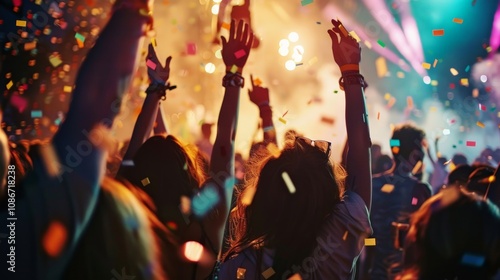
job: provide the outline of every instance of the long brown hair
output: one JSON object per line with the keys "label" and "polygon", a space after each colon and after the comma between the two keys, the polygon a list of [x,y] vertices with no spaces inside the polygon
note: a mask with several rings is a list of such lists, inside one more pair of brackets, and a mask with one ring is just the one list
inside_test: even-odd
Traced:
{"label": "long brown hair", "polygon": [[[329,161],[329,155],[312,146],[293,140],[288,140],[280,155],[271,155],[263,149],[250,162],[243,191],[238,195],[237,208],[231,213],[230,248],[223,258],[227,260],[232,256],[241,252],[247,248],[263,246],[275,249],[274,264],[275,277],[279,277],[294,264],[298,264],[311,253],[315,243],[315,239],[321,225],[336,203],[340,202],[343,186],[341,176],[337,176],[334,165]],[[296,191],[292,194],[281,176],[285,171],[292,181]]]}

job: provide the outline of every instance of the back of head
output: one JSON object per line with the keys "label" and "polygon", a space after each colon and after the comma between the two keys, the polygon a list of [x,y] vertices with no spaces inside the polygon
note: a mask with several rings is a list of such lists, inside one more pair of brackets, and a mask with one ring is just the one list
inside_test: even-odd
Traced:
{"label": "back of head", "polygon": [[169,135],[166,138],[162,136],[155,136],[148,139],[140,148],[134,157],[134,173],[129,180],[150,196],[157,208],[157,213],[158,217],[162,223],[172,222],[176,224],[179,232],[181,231],[185,222],[179,207],[182,196],[191,197],[196,192],[200,185],[205,179],[203,162],[197,153],[195,148],[182,145],[181,142],[174,137]]}
{"label": "back of head", "polygon": [[461,165],[468,164],[468,160],[466,156],[464,154],[458,153],[452,157],[452,161],[455,166]]}
{"label": "back of head", "polygon": [[410,172],[417,162],[423,160],[424,156],[424,146],[425,132],[419,128],[412,124],[407,123],[395,127],[391,140],[391,149],[393,156],[396,165],[403,165],[404,169],[404,172]]}
{"label": "back of head", "polygon": [[463,164],[455,167],[449,174],[447,180],[447,185],[465,186],[467,183],[470,175],[474,170],[474,168],[469,165],[465,164]]}
{"label": "back of head", "polygon": [[500,266],[500,215],[497,207],[474,194],[468,193],[458,188],[447,188],[424,203],[418,212],[414,215],[407,238],[406,263],[410,265],[411,269],[419,275],[419,279],[491,279]]}
{"label": "back of head", "polygon": [[[326,217],[331,211],[335,204],[339,202],[342,191],[341,177],[336,175],[334,168],[329,160],[329,154],[299,140],[286,142],[285,147],[278,157],[268,156],[261,159],[260,163],[250,162],[245,189],[238,198],[238,213],[232,222],[234,239],[228,254],[237,253],[253,244],[257,243],[276,250],[273,265],[276,275],[280,275],[294,264],[298,263],[308,256],[313,246],[318,231]],[[287,176],[292,180],[287,183]]]}
{"label": "back of head", "polygon": [[137,279],[165,279],[165,273],[161,267],[162,253],[168,254],[172,252],[160,252],[153,228],[152,220],[153,216],[127,188],[113,179],[105,178],[102,183],[101,191],[93,215],[78,244],[66,270],[64,279],[111,279],[115,274],[133,276]]}
{"label": "back of head", "polygon": [[474,192],[481,196],[485,194],[488,187],[490,183],[494,178],[495,169],[489,166],[480,166],[475,169],[469,176],[466,188],[469,192]]}

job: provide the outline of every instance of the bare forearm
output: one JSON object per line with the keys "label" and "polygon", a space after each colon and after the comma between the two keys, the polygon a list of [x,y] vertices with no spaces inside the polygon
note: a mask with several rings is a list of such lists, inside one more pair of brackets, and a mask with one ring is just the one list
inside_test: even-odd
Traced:
{"label": "bare forearm", "polygon": [[168,133],[167,127],[166,123],[164,119],[165,114],[163,111],[163,107],[161,106],[159,106],[156,119],[156,125],[154,128],[154,134],[157,135],[167,135]]}

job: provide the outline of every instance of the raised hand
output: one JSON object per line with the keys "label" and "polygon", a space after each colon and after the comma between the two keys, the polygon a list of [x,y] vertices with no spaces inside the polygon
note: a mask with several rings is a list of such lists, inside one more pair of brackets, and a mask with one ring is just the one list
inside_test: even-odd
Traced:
{"label": "raised hand", "polygon": [[[254,36],[250,29],[248,24],[243,22],[244,21],[239,21],[238,25],[239,26],[235,27],[236,23],[235,20],[232,20],[230,30],[229,39],[224,38],[226,37],[221,36],[222,44],[222,57],[228,71],[242,73],[242,70],[245,65],[248,58],[253,41]],[[234,65],[237,69],[232,69]]]}
{"label": "raised hand", "polygon": [[148,71],[148,76],[151,83],[158,84],[166,85],[168,81],[170,72],[170,63],[172,58],[170,55],[165,62],[165,66],[162,65],[158,58],[155,50],[152,44],[150,42],[148,49],[148,53],[146,58],[146,62]]}
{"label": "raised hand", "polygon": [[360,47],[358,43],[347,31],[340,21],[332,19],[333,28],[328,30],[328,32],[332,40],[332,50],[334,58],[336,62],[340,68],[341,72],[359,72],[359,65],[361,57],[361,51]]}
{"label": "raised hand", "polygon": [[255,85],[253,77],[254,76],[250,75],[252,87],[251,91],[250,88],[248,91],[250,100],[256,105],[259,107],[266,105],[269,105],[269,92],[268,88],[262,87],[259,85]]}

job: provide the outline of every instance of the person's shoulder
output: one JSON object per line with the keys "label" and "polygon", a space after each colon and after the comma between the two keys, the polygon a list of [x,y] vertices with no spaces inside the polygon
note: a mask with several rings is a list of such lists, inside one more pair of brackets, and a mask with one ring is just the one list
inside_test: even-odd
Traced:
{"label": "person's shoulder", "polygon": [[414,187],[416,191],[425,192],[423,193],[428,193],[428,195],[432,195],[432,189],[431,185],[426,182],[422,182],[422,181],[415,180],[416,182],[415,187]]}

